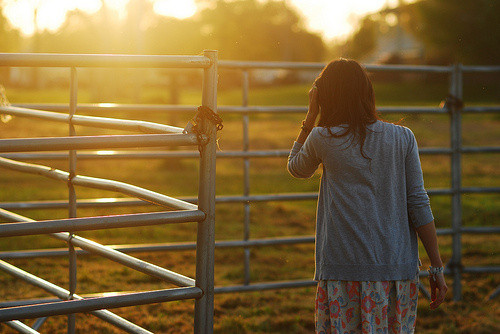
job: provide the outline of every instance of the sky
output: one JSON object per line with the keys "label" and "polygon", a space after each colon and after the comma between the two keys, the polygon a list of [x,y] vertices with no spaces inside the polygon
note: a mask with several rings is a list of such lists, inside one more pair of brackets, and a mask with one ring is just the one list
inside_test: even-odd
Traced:
{"label": "sky", "polygon": [[[310,30],[321,34],[326,39],[344,37],[355,29],[356,18],[368,13],[376,11],[388,4],[396,5],[399,0],[285,0],[290,5],[296,8],[298,12],[302,14],[306,25]],[[39,29],[47,29],[54,32],[64,22],[66,14],[69,10],[79,9],[89,13],[97,12],[101,5],[101,0],[4,0],[5,5],[4,13],[15,27],[20,28],[24,34],[29,35],[34,32],[34,21],[33,16],[34,8],[38,7],[37,24]],[[195,15],[197,8],[194,0],[148,0],[154,2],[154,9],[158,14],[180,18],[186,18]],[[115,9],[123,15],[127,0],[105,0],[108,6]]]}

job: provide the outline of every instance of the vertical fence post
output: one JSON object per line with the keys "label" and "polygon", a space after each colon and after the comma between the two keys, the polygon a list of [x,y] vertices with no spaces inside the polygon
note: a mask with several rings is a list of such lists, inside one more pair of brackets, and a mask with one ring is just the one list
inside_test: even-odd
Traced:
{"label": "vertical fence post", "polygon": [[[69,175],[68,179],[69,201],[69,218],[76,218],[77,214],[76,210],[76,194],[73,183],[72,181],[76,174],[76,150],[69,150]],[[78,86],[77,81],[77,73],[75,67],[70,67],[70,94],[69,117],[69,136],[75,136],[76,134],[75,128],[72,119],[76,111]],[[68,299],[73,299],[73,294],[75,293],[77,284],[77,274],[76,253],[73,245],[71,241],[73,234],[70,233],[70,238],[68,239],[69,271],[69,294]],[[75,314],[70,314],[68,317],[68,333],[75,334],[76,324],[76,319]]]}
{"label": "vertical fence post", "polygon": [[[248,104],[249,78],[249,74],[248,70],[243,70],[242,75],[242,106],[247,108]],[[250,162],[248,157],[244,157],[244,186],[243,195],[246,197],[250,195]],[[244,241],[248,241],[250,237],[250,203],[245,200],[244,207]],[[250,285],[250,247],[244,247],[244,285]],[[245,113],[243,116],[243,151],[247,152],[249,149],[249,114]]]}
{"label": "vertical fence post", "polygon": [[[462,143],[461,124],[461,107],[455,103],[451,103],[450,126],[451,147],[452,151],[451,160],[451,177],[452,199],[452,228],[453,232],[452,241],[452,257],[450,261],[450,268],[453,274],[453,298],[456,302],[461,299],[462,290],[461,281],[462,266],[461,251],[461,240],[462,214],[461,189],[461,147]],[[462,68],[461,64],[454,64],[452,73],[450,85],[450,93],[454,98],[462,100]]]}
{"label": "vertical fence post", "polygon": [[[200,172],[199,183],[198,206],[206,215],[205,220],[198,223],[196,254],[196,286],[203,290],[203,296],[195,301],[194,329],[195,333],[213,333],[214,295],[214,260],[215,238],[215,193],[216,159],[216,128],[214,124],[205,119],[202,124],[203,130],[208,136],[208,144],[200,146]],[[218,79],[217,68],[217,62],[218,60],[217,51],[205,50],[204,56],[209,58],[211,63],[210,67],[204,69],[203,86],[202,105],[211,108],[215,113],[217,110],[217,83]]]}

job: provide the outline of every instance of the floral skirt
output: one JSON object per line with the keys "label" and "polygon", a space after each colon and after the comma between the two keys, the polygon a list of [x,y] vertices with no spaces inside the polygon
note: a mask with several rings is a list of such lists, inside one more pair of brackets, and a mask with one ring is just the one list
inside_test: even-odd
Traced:
{"label": "floral skirt", "polygon": [[417,309],[418,287],[419,278],[417,274],[414,279],[395,281],[348,281],[322,280],[318,282],[316,298],[316,333],[325,334],[383,333],[414,333]]}

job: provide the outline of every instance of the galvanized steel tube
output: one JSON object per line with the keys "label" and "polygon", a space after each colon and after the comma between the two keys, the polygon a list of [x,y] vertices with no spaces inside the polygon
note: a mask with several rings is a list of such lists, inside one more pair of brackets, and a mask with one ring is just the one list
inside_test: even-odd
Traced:
{"label": "galvanized steel tube", "polygon": [[[139,187],[118,181],[89,177],[76,175],[72,179],[72,184],[75,185],[106,190],[115,191],[133,196],[152,203],[176,209],[189,210],[196,210],[197,206],[187,202],[158,193]],[[43,176],[57,180],[67,182],[70,174],[60,170],[44,166],[20,162],[0,157],[0,167],[27,173],[37,174]]]}
{"label": "galvanized steel tube", "polygon": [[[215,221],[215,189],[216,167],[216,127],[208,119],[204,119],[201,125],[203,132],[208,136],[208,142],[200,147],[200,164],[199,168],[200,172],[199,181],[198,203],[199,209],[205,212],[206,216],[203,222],[198,223],[196,258],[196,286],[203,291],[203,296],[195,301],[194,333],[213,333],[214,303],[214,265]],[[210,108],[212,111],[217,112],[217,88],[218,76],[217,63],[217,51],[211,51],[205,50],[204,55],[211,60],[211,66],[204,70],[203,83],[202,105]]]}
{"label": "galvanized steel tube", "polygon": [[[98,159],[163,159],[194,158],[199,159],[199,151],[143,151],[139,152],[126,150],[114,151],[107,150],[105,151],[94,151],[80,152],[78,155],[79,160]],[[231,151],[218,151],[216,154],[217,158],[229,159],[242,158],[280,158],[288,156],[290,150],[263,150],[241,151]],[[0,157],[17,160],[62,160],[67,158],[65,154],[54,152],[47,153],[44,152],[40,153],[10,153],[0,154]],[[500,153],[500,147],[462,147],[461,153],[479,154],[484,153]],[[449,148],[428,147],[419,149],[420,155],[434,155],[451,154],[452,150]]]}
{"label": "galvanized steel tube", "polygon": [[[277,69],[311,70],[320,71],[327,63],[301,62],[281,62],[277,61],[269,62],[243,61],[219,61],[219,67],[233,69],[264,69],[268,68]],[[420,72],[443,73],[449,73],[452,68],[445,66],[433,66],[411,65],[379,65],[365,64],[364,67],[369,71],[387,71]]]}
{"label": "galvanized steel tube", "polygon": [[[317,199],[317,192],[312,193],[286,193],[263,195],[239,196],[216,196],[216,203],[236,203],[255,202],[278,201],[305,200],[313,200]],[[139,206],[150,205],[149,203],[131,198],[97,198],[95,199],[82,199],[78,201],[78,206],[83,208],[104,207],[118,207]],[[0,208],[10,210],[25,209],[50,209],[67,208],[67,201],[58,200],[54,201],[39,201],[17,202],[0,202]],[[500,187],[487,187],[483,188],[477,187],[464,187],[459,191],[463,194],[493,194],[500,193]],[[452,195],[452,189],[427,189],[429,196],[442,195]],[[187,197],[181,197],[180,200],[192,203],[197,203],[197,198]]]}
{"label": "galvanized steel tube", "polygon": [[[107,114],[110,112],[170,112],[196,114],[197,110],[197,106],[181,105],[138,104],[101,103],[83,103],[78,105],[77,110],[82,113],[91,112],[97,112],[102,111]],[[32,109],[39,109],[60,112],[67,112],[68,108],[67,104],[55,103],[17,103],[19,104],[12,104],[17,107]]]}
{"label": "galvanized steel tube", "polygon": [[[68,191],[68,218],[77,218],[76,193],[74,188],[73,179],[76,175],[76,164],[77,158],[75,150],[69,150],[69,162]],[[76,111],[78,87],[76,68],[72,67],[70,70],[70,100],[68,126],[69,124],[69,136],[75,136],[76,134],[75,128],[73,122],[73,118]],[[69,294],[68,299],[73,299],[73,296],[76,291],[77,283],[77,261],[75,249],[71,241],[73,235],[69,233],[69,237],[67,241],[68,246],[69,264]],[[74,314],[70,314],[68,317],[68,334],[74,334],[76,329],[76,318]]]}
{"label": "galvanized steel tube", "polygon": [[198,140],[195,134],[142,134],[140,135],[122,135],[100,136],[55,137],[30,138],[14,139],[4,139],[0,140],[0,152],[18,152],[41,151],[50,151],[78,149],[94,149],[117,148],[148,147],[175,146],[190,146],[198,144]]}
{"label": "galvanized steel tube", "polygon": [[209,59],[203,56],[186,56],[164,55],[137,55],[115,54],[68,54],[46,53],[0,53],[0,66],[21,67],[111,67],[134,68],[204,68],[208,67],[212,64]]}
{"label": "galvanized steel tube", "polygon": [[115,296],[73,300],[10,308],[0,310],[0,321],[5,321],[22,318],[24,319],[55,315],[60,315],[86,312],[108,308],[115,308],[148,304],[179,300],[198,298],[202,295],[201,289],[194,287],[188,287],[186,288],[180,288],[142,292],[126,294]]}
{"label": "galvanized steel tube", "polygon": [[215,287],[215,293],[219,294],[222,293],[245,292],[270,290],[288,288],[309,287],[317,285],[317,281],[311,280],[298,280],[296,281],[270,282],[258,283],[247,285],[228,286],[220,287]]}
{"label": "galvanized steel tube", "polygon": [[[112,111],[119,112],[167,112],[188,113],[192,114],[196,113],[197,106],[181,105],[156,105],[101,103],[103,104],[79,104],[78,109],[79,112],[96,112],[103,111],[107,113]],[[266,113],[279,114],[283,113],[292,114],[297,113],[301,114],[307,112],[307,106],[264,106],[253,105],[247,106],[228,105],[224,106],[218,106],[218,112],[222,114],[230,113],[235,114],[255,114]],[[414,114],[446,114],[446,110],[438,107],[412,106],[379,106],[376,110],[381,113]],[[68,109],[67,105],[61,104],[45,104],[23,103],[21,104],[14,104],[14,107],[30,109],[37,109],[61,112],[66,112]],[[500,107],[496,106],[467,106],[464,110],[471,112],[496,112],[500,111]]]}
{"label": "galvanized steel tube", "polygon": [[77,125],[95,127],[110,129],[125,130],[147,133],[169,134],[167,133],[182,133],[183,129],[182,128],[151,122],[134,120],[118,119],[105,117],[87,116],[75,115],[72,117],[65,114],[50,111],[22,108],[10,106],[0,106],[0,114],[8,114],[14,116],[32,118],[58,122],[62,122],[67,123],[71,117],[72,124]]}
{"label": "galvanized steel tube", "polygon": [[15,320],[11,320],[13,321],[6,321],[5,324],[6,325],[17,331],[21,333],[32,334],[40,334],[39,332],[23,323],[21,321]]}
{"label": "galvanized steel tube", "polygon": [[[65,219],[12,223],[1,224],[0,237],[43,234],[66,231],[72,231],[93,230],[114,228],[155,225],[176,223],[195,222],[201,221],[205,218],[205,214],[199,210],[185,210],[181,211],[175,211],[129,214]],[[9,217],[12,213],[0,208],[0,217]]]}
{"label": "galvanized steel tube", "polygon": [[[461,189],[461,148],[462,142],[461,115],[461,111],[458,106],[452,105],[450,116],[450,134],[452,152],[451,159],[451,175],[452,201],[452,228],[454,233],[452,237],[452,257],[449,264],[453,272],[454,279],[453,282],[453,299],[457,301],[461,300],[462,291],[461,280],[461,268],[462,264],[461,253],[461,237],[460,230],[462,226],[462,205],[460,187]],[[462,99],[462,72],[459,64],[454,64],[452,75],[451,74],[450,92],[454,97],[460,100]]]}
{"label": "galvanized steel tube", "polygon": [[[243,171],[244,173],[243,178],[244,182],[243,187],[243,196],[248,197],[250,194],[250,160],[246,156],[243,161],[244,165]],[[245,69],[242,73],[242,107],[248,107],[249,83],[249,71]],[[243,240],[248,241],[250,237],[250,204],[248,201],[244,203],[244,218],[243,222],[244,226],[243,230],[244,230]],[[244,113],[242,121],[243,129],[243,152],[247,153],[249,149],[249,117],[248,113]],[[248,247],[244,247],[244,284],[246,285],[250,284],[250,250]]]}

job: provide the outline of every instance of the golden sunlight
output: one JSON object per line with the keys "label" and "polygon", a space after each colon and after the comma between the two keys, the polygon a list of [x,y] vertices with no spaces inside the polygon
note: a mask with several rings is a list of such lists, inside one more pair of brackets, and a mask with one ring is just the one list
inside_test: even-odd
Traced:
{"label": "golden sunlight", "polygon": [[[99,11],[103,4],[115,12],[118,18],[124,18],[130,0],[4,0],[4,13],[15,28],[19,28],[24,35],[31,35],[36,31],[48,30],[55,33],[66,20],[68,11],[79,10],[90,14]],[[317,32],[327,38],[345,36],[355,30],[356,18],[370,12],[376,12],[384,6],[397,4],[403,0],[352,0],[345,2],[326,0],[282,0],[294,7],[303,16],[307,28]],[[197,10],[196,0],[138,0],[151,3],[155,14],[183,19],[193,16]],[[404,0],[405,3],[410,3],[416,0]]]}
{"label": "golden sunlight", "polygon": [[174,0],[158,0],[154,2],[154,11],[158,14],[165,16],[169,16],[177,18],[182,19],[189,17],[195,14],[197,8],[194,0],[186,0],[182,1]]}
{"label": "golden sunlight", "polygon": [[13,26],[20,29],[23,34],[30,35],[36,31],[48,30],[52,32],[57,31],[66,19],[67,12],[73,10],[78,9],[88,13],[93,13],[99,10],[101,6],[101,0],[74,0],[70,1],[66,0],[9,0],[5,1],[4,12]]}

